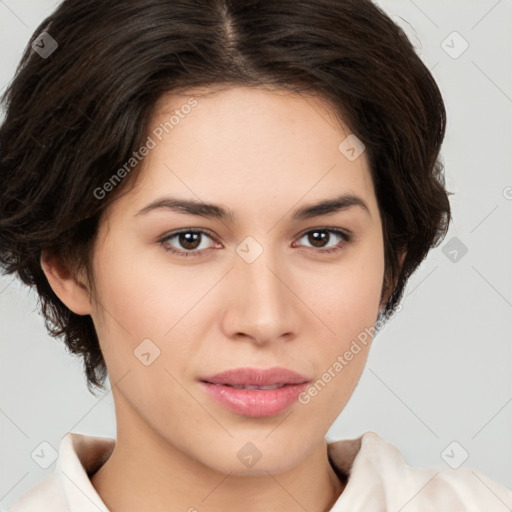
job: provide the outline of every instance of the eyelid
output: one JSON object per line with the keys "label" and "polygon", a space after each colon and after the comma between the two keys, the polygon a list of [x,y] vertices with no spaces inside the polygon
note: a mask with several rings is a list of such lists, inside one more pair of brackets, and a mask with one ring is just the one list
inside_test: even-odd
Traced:
{"label": "eyelid", "polygon": [[352,238],[353,234],[349,229],[332,226],[314,226],[304,230],[300,234],[296,236],[296,239],[303,237],[306,234],[316,230],[319,231],[327,231],[336,233],[347,237],[347,239]]}

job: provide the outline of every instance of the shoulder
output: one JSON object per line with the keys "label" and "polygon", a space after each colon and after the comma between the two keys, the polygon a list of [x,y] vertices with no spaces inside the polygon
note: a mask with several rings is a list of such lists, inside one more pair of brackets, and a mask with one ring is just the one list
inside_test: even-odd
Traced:
{"label": "shoulder", "polygon": [[407,464],[399,450],[374,432],[367,432],[357,439],[337,441],[329,444],[329,455],[334,465],[349,476],[346,487],[332,511],[337,512],[378,509],[412,511],[452,512],[456,511],[475,511],[498,512],[512,508],[512,491],[476,471],[466,468],[452,469],[447,466],[418,467]]}

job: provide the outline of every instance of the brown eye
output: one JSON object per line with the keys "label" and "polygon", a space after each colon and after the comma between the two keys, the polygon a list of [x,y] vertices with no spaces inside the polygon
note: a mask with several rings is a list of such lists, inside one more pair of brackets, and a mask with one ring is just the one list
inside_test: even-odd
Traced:
{"label": "brown eye", "polygon": [[[208,246],[201,247],[203,241],[205,237],[213,240],[211,236],[206,232],[202,230],[185,229],[168,235],[167,235],[159,241],[166,251],[185,256],[194,255],[199,255],[209,248]],[[174,245],[169,244],[171,240],[174,240]]]}
{"label": "brown eye", "polygon": [[[331,228],[317,228],[304,233],[299,239],[306,238],[308,243],[310,243],[312,248],[318,248],[322,250],[316,251],[323,253],[334,252],[342,249],[344,245],[350,241],[350,235],[342,230]],[[331,240],[338,240],[336,244],[330,246],[328,245]]]}
{"label": "brown eye", "polygon": [[178,243],[184,248],[190,250],[197,249],[201,240],[201,234],[194,232],[187,232],[183,233],[179,233],[177,236]]}
{"label": "brown eye", "polygon": [[[159,242],[166,251],[182,256],[199,256],[212,247],[202,243],[206,239],[214,240],[212,236],[204,230],[188,229],[184,229],[164,236]],[[313,252],[324,253],[331,253],[341,250],[351,240],[351,236],[347,232],[334,228],[318,228],[308,231],[299,238],[306,238],[312,249],[319,249]],[[328,245],[331,241],[335,244]]]}

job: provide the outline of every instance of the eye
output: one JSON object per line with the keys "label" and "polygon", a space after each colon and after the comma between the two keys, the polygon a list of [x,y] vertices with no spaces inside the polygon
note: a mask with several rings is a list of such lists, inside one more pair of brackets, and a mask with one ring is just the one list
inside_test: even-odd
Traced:
{"label": "eye", "polygon": [[[202,243],[205,237],[215,242],[215,240],[207,231],[199,229],[186,228],[167,235],[158,241],[163,247],[167,251],[180,256],[197,256],[213,247]],[[335,228],[314,228],[302,234],[299,240],[307,237],[307,241],[312,244],[312,249],[319,249],[314,252],[323,253],[332,253],[343,249],[346,243],[351,242],[351,235],[347,232],[343,230]],[[325,243],[331,241],[332,235],[334,235],[334,241],[338,238],[338,242],[333,246],[326,248]],[[174,240],[181,248],[177,248],[170,243]]]}
{"label": "eye", "polygon": [[[343,249],[346,243],[350,242],[351,238],[350,234],[340,229],[334,228],[315,228],[304,233],[299,239],[306,238],[307,242],[311,243],[313,248],[319,248],[321,249],[315,252],[325,253],[332,253]],[[323,249],[325,243],[330,242],[333,237],[334,234],[334,241],[338,238],[338,243],[325,249]]]}
{"label": "eye", "polygon": [[[165,250],[175,254],[186,256],[193,255],[199,255],[209,248],[204,246],[202,243],[204,237],[206,237],[213,241],[213,239],[206,231],[187,228],[170,234],[159,240],[159,242]],[[176,239],[177,243],[185,250],[176,249],[169,245],[169,241],[174,239]]]}

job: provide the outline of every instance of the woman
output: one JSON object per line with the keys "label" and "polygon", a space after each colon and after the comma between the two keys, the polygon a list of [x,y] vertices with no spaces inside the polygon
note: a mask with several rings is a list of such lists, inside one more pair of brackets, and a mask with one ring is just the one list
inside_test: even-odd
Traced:
{"label": "woman", "polygon": [[346,405],[362,374],[374,332],[396,310],[409,277],[447,231],[451,210],[438,157],[445,130],[445,110],[438,87],[401,30],[370,1],[190,1],[66,0],[40,25],[5,96],[7,114],[1,129],[0,255],[3,267],[37,289],[50,333],[62,337],[71,352],[82,355],[89,389],[102,387],[108,374],[116,407],[116,440],[69,432],[62,440],[56,470],[24,496],[11,510],[209,511],[242,509],[252,511],[495,510],[512,505],[512,492],[494,482],[492,490],[476,486],[474,471],[409,467],[395,448],[370,431],[356,439],[327,444],[324,435]]}

